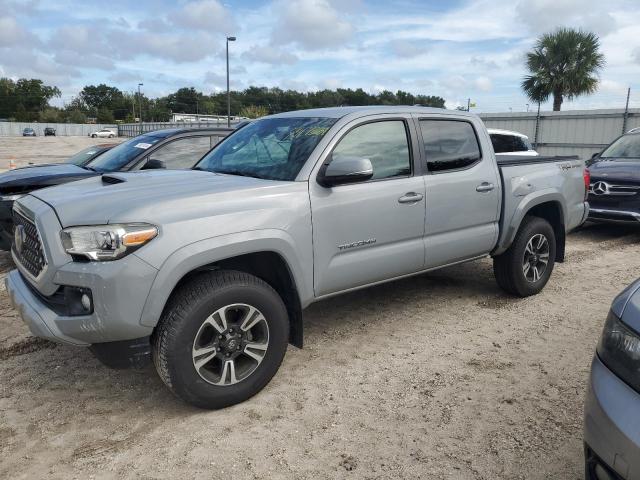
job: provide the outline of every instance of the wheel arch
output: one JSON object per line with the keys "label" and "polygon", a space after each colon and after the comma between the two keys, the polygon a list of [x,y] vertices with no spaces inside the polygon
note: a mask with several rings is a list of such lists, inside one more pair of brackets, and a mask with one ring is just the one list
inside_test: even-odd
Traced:
{"label": "wheel arch", "polygon": [[510,220],[505,220],[503,226],[503,232],[497,247],[492,253],[493,256],[499,255],[507,250],[514,240],[517,233],[523,221],[526,216],[536,216],[547,220],[553,228],[556,239],[556,262],[563,262],[565,257],[566,229],[566,216],[564,198],[557,192],[550,192],[540,191],[533,195],[527,196],[522,200],[513,213]]}
{"label": "wheel arch", "polygon": [[[281,297],[288,311],[290,322],[290,343],[295,346],[301,348],[303,344],[303,332],[302,313],[303,305],[309,302],[304,276],[300,270],[300,263],[295,252],[287,244],[283,244],[281,239],[267,239],[261,238],[241,244],[218,239],[211,245],[192,244],[173,253],[160,269],[144,307],[140,324],[155,327],[172,294],[182,285],[193,277],[204,272],[224,269],[242,271],[260,278],[272,286]],[[240,244],[245,248],[239,249]]]}

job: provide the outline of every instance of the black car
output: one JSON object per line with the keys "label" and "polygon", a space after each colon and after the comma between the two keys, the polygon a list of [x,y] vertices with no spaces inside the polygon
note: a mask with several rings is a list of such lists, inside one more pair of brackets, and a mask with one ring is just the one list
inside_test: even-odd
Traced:
{"label": "black car", "polygon": [[122,143],[98,156],[90,162],[77,164],[73,163],[52,164],[16,169],[0,174],[0,250],[10,250],[13,238],[13,202],[18,198],[35,190],[116,171],[134,171],[146,169],[188,169],[193,167],[197,161],[224,137],[235,129],[211,128],[209,129],[170,129],[151,132],[140,135]]}
{"label": "black car", "polygon": [[600,153],[595,155],[586,163],[591,175],[589,195],[588,199],[590,207],[589,219],[597,221],[626,222],[640,222],[640,131],[632,131],[618,138]]}
{"label": "black car", "polygon": [[22,136],[33,136],[33,137],[37,136],[35,130],[32,128],[31,128],[28,127],[23,129]]}
{"label": "black car", "polygon": [[56,135],[56,131],[55,128],[50,127],[46,127],[44,130],[44,136],[54,136]]}

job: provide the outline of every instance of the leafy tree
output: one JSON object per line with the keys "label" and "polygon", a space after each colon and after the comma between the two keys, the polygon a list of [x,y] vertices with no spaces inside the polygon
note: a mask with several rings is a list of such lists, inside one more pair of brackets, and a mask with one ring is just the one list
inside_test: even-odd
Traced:
{"label": "leafy tree", "polygon": [[554,32],[542,35],[537,41],[532,51],[527,54],[526,65],[531,74],[524,77],[522,87],[526,95],[534,102],[543,102],[553,95],[553,111],[560,111],[564,98],[572,99],[581,95],[594,93],[597,89],[599,80],[598,74],[605,64],[605,57],[600,51],[600,41],[596,34],[568,28],[561,28]]}
{"label": "leafy tree", "polygon": [[113,123],[114,121],[114,117],[112,113],[108,108],[104,107],[103,107],[98,110],[97,115],[97,122],[102,124],[107,123]]}
{"label": "leafy tree", "polygon": [[60,123],[62,120],[62,113],[60,109],[51,107],[48,107],[39,113],[39,121],[45,123]]}
{"label": "leafy tree", "polygon": [[87,118],[86,114],[82,111],[78,109],[67,110],[67,120],[69,123],[82,124],[86,123],[87,119]]}
{"label": "leafy tree", "polygon": [[88,108],[96,110],[96,111],[104,108],[111,109],[113,108],[114,104],[122,101],[123,95],[119,89],[115,87],[111,87],[105,84],[100,84],[96,86],[92,85],[85,86],[79,94],[80,99]]}

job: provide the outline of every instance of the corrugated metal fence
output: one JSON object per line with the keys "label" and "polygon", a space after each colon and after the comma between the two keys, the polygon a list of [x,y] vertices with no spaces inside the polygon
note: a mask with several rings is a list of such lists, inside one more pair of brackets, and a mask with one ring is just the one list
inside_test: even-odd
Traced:
{"label": "corrugated metal fence", "polygon": [[46,123],[24,122],[0,122],[0,136],[21,136],[24,128],[33,128],[38,136],[43,136],[45,128],[50,127],[55,128],[57,136],[86,136],[93,132],[106,128],[114,129],[116,132],[117,126],[113,124],[82,124],[60,123]]}
{"label": "corrugated metal fence", "polygon": [[605,110],[592,110],[549,112],[541,112],[538,118],[537,112],[495,113],[489,113],[479,114],[488,128],[513,130],[523,133],[528,136],[540,154],[547,155],[577,155],[584,159],[590,158],[592,154],[600,151],[620,135],[625,131],[635,128],[640,127],[640,109],[629,109],[625,118],[625,109],[607,109]]}
{"label": "corrugated metal fence", "polygon": [[[149,122],[125,124],[120,124],[118,127],[118,136],[133,137],[143,133],[154,131],[162,129],[179,128],[226,128],[227,124],[225,118],[224,122]],[[240,121],[232,121],[231,122],[232,127]]]}

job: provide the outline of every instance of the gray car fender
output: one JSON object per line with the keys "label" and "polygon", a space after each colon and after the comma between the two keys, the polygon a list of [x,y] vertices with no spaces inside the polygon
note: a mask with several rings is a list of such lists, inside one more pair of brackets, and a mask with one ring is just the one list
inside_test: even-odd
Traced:
{"label": "gray car fender", "polygon": [[[279,254],[287,264],[292,275],[300,300],[304,307],[313,300],[312,272],[303,272],[301,265],[313,265],[312,253],[307,254],[297,251],[293,240],[286,231],[275,229],[264,229],[236,233],[209,238],[187,245],[173,252],[161,266],[145,303],[140,321],[141,325],[153,327],[157,324],[167,301],[179,281],[188,273],[201,267],[226,259],[246,254],[267,251]],[[308,255],[312,258],[299,258]]]}

